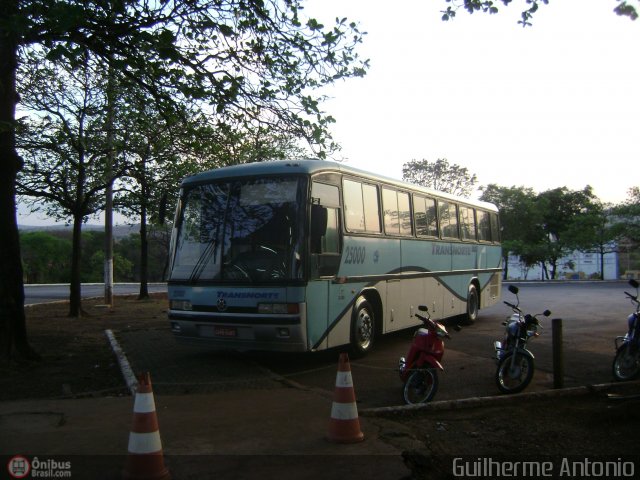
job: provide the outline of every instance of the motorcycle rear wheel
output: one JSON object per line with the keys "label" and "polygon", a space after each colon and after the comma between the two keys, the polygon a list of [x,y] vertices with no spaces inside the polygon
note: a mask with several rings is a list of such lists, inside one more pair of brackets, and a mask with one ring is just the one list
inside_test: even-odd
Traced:
{"label": "motorcycle rear wheel", "polygon": [[502,393],[511,394],[520,392],[525,389],[532,380],[535,368],[533,358],[516,351],[515,361],[512,366],[512,360],[513,352],[509,352],[499,362],[496,372],[496,383],[499,389]]}
{"label": "motorcycle rear wheel", "polygon": [[629,343],[625,343],[618,349],[612,365],[613,376],[618,381],[628,381],[637,378],[640,374],[640,355],[637,347],[635,353],[634,353]]}
{"label": "motorcycle rear wheel", "polygon": [[438,379],[437,370],[433,368],[423,368],[413,371],[408,377],[403,389],[403,397],[406,404],[417,404],[429,402],[436,394],[438,387]]}

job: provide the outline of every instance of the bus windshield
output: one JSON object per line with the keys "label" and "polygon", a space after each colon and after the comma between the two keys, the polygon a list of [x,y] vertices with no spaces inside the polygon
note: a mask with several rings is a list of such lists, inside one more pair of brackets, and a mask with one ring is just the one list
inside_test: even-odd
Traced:
{"label": "bus windshield", "polygon": [[288,176],[218,181],[194,186],[184,192],[178,223],[174,261],[169,279],[175,281],[229,283],[268,283],[301,280],[303,276],[302,245],[303,234],[304,196],[306,189],[306,179]]}

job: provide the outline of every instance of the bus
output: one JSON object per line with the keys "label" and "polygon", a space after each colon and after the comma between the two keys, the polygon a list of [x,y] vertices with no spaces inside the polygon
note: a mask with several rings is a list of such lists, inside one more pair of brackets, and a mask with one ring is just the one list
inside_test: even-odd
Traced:
{"label": "bus", "polygon": [[182,181],[172,234],[168,286],[169,308],[168,315],[172,332],[178,343],[193,343],[223,350],[309,352],[344,346],[360,356],[368,353],[380,335],[421,324],[414,314],[419,305],[427,305],[434,320],[462,315],[474,322],[480,309],[496,303],[500,299],[502,262],[497,208],[491,204],[450,195],[352,168],[341,163],[319,160],[259,162],[226,167],[190,176]]}

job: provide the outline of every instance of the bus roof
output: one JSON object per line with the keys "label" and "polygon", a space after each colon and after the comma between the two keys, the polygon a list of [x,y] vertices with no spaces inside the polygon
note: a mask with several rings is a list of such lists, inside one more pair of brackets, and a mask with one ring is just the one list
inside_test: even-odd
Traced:
{"label": "bus roof", "polygon": [[237,177],[274,175],[295,173],[309,175],[320,173],[333,172],[361,177],[373,181],[379,181],[396,187],[426,194],[493,211],[497,211],[496,206],[487,202],[461,197],[438,191],[414,184],[394,179],[355,168],[342,163],[312,159],[303,160],[282,160],[248,163],[224,167],[196,174],[185,178],[182,182],[182,186],[186,188],[190,185],[206,183],[220,179]]}

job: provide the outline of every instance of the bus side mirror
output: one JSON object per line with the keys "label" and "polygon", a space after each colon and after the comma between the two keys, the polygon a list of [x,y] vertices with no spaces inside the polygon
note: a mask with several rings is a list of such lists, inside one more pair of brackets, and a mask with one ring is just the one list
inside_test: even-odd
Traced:
{"label": "bus side mirror", "polygon": [[314,204],[311,207],[310,236],[312,253],[321,253],[321,239],[326,233],[328,221],[328,209],[320,205]]}

